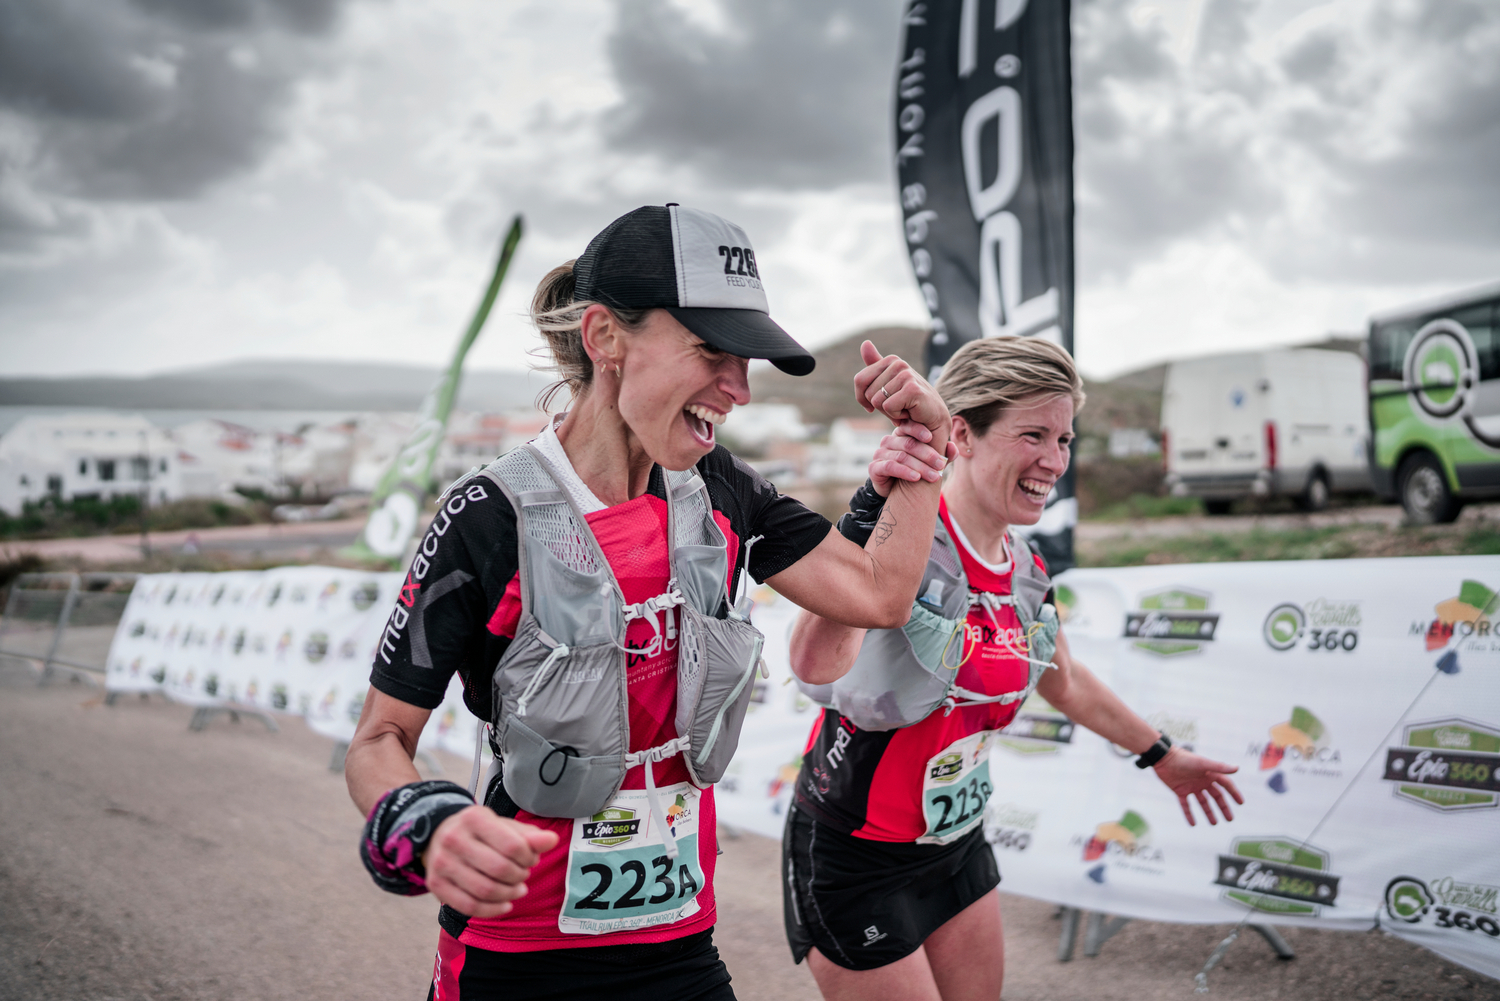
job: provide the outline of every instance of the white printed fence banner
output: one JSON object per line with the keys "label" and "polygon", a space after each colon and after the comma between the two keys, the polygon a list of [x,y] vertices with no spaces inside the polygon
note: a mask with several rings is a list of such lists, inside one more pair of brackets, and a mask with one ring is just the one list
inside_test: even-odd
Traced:
{"label": "white printed fence banner", "polygon": [[[1433,558],[1189,565],[1069,571],[1057,579],[1058,602],[1073,655],[1176,744],[1240,767],[1234,778],[1247,799],[1230,824],[1188,826],[1172,793],[1122,749],[1071,722],[1034,695],[993,744],[986,828],[1008,891],[1098,912],[1190,924],[1252,921],[1360,931],[1377,926],[1490,976],[1500,977],[1500,612],[1500,557]],[[347,740],[357,718],[372,660],[401,576],[309,567],[255,572],[149,575],[137,583],[110,654],[108,687],[121,692],[156,688],[189,703],[225,702],[304,714],[318,731]],[[757,679],[737,754],[717,788],[718,815],[728,825],[778,838],[817,710],[792,683],[786,646],[796,607],[762,588],[753,621],[766,635],[767,680]],[[463,708],[455,682],[424,733],[424,743],[471,755],[478,722]]]}
{"label": "white printed fence banner", "polygon": [[[1073,655],[1177,744],[1240,767],[1234,778],[1247,801],[1230,824],[1188,826],[1172,793],[1133,757],[1032,697],[994,744],[986,828],[1008,892],[1115,915],[1188,923],[1260,922],[1356,930],[1380,927],[1490,976],[1500,977],[1500,634],[1500,557],[1432,558],[1189,565],[1070,571],[1058,578],[1058,597]],[[795,611],[784,601],[756,608],[772,673],[747,721],[739,753],[720,787],[719,814],[728,823],[777,837],[815,710],[787,684],[786,635]]]}
{"label": "white printed fence banner", "polygon": [[[107,659],[106,687],[112,692],[162,691],[174,700],[194,705],[225,705],[302,715],[315,731],[344,742],[352,736],[368,688],[371,663],[403,576],[397,573],[370,573],[333,567],[303,566],[267,570],[146,575],[137,580]],[[424,732],[420,745],[471,756],[478,722],[462,707],[460,686],[455,680]]]}

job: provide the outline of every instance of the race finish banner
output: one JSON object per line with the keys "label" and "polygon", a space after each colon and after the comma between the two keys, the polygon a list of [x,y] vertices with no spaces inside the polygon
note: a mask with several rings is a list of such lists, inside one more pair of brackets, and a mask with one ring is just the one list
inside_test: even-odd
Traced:
{"label": "race finish banner", "polygon": [[[905,234],[914,273],[932,319],[924,363],[933,382],[961,344],[984,336],[1041,336],[1073,351],[1073,154],[1069,0],[912,0],[903,13],[904,37],[895,85],[896,156]],[[1058,484],[1038,525],[1028,530],[1054,573],[1073,566],[1072,530],[1078,518],[1072,470]]]}
{"label": "race finish banner", "polygon": [[426,397],[417,416],[417,426],[376,487],[371,497],[369,518],[362,536],[348,549],[347,556],[398,563],[417,527],[421,506],[433,489],[432,470],[460,384],[464,359],[486,321],[522,235],[522,220],[518,214],[513,220],[502,247],[491,281],[443,376]]}

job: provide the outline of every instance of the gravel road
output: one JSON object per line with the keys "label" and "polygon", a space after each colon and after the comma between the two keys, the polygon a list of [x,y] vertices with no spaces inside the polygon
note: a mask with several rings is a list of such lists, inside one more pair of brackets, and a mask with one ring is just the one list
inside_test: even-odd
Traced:
{"label": "gravel road", "polygon": [[[437,934],[431,898],[396,898],[375,890],[358,863],[354,848],[361,821],[347,799],[341,775],[328,770],[331,743],[290,718],[275,735],[251,720],[235,724],[222,717],[201,733],[187,730],[190,708],[131,696],[107,707],[96,690],[75,683],[38,687],[32,670],[16,659],[0,660],[0,998],[33,1001],[290,1001],[424,998]],[[1240,940],[1212,976],[1212,998],[1312,1001],[1376,998],[1500,999],[1500,985],[1384,935],[1290,930],[1296,961],[1280,963],[1254,936]],[[1193,999],[1192,977],[1227,929],[1132,922],[1094,958],[1058,964],[1052,906],[1005,895],[1008,966],[1005,997],[1014,1001]],[[811,1001],[818,996],[805,967],[792,966],[781,933],[776,843],[745,834],[723,839],[717,939],[743,1001]],[[449,776],[467,774],[464,762],[441,758]]]}

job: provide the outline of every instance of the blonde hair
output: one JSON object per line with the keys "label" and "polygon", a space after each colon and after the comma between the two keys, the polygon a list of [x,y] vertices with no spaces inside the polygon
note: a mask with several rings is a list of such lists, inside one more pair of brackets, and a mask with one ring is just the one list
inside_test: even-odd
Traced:
{"label": "blonde hair", "polygon": [[[604,305],[591,300],[575,299],[574,259],[554,268],[543,277],[533,297],[530,309],[531,319],[546,343],[546,347],[551,356],[551,364],[544,367],[556,372],[561,377],[538,396],[537,406],[545,412],[558,391],[566,389],[571,399],[576,400],[586,394],[593,381],[593,364],[585,348],[581,332],[581,320],[586,310],[593,305]],[[605,306],[628,329],[635,328],[644,320],[649,309],[622,309]]]}
{"label": "blonde hair", "polygon": [[1061,347],[1040,337],[1026,338],[1007,336],[975,340],[963,345],[944,367],[935,388],[953,416],[963,417],[979,438],[983,436],[1005,408],[1043,397],[1068,396],[1073,402],[1075,413],[1083,407],[1085,400],[1081,379],[1071,356]]}

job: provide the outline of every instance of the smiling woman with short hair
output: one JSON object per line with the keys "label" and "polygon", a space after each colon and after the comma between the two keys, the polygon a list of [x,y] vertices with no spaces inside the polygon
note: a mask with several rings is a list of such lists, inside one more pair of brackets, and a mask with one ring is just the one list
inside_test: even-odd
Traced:
{"label": "smiling woman with short hair", "polygon": [[[1003,337],[970,342],[953,355],[935,387],[951,411],[956,455],[942,491],[939,520],[919,595],[901,628],[866,631],[805,610],[791,633],[791,665],[804,690],[825,707],[812,731],[783,838],[785,928],[797,963],[805,958],[828,1001],[994,1001],[1001,996],[1004,958],[996,860],[982,833],[984,806],[1005,777],[990,773],[990,737],[1013,719],[1024,698],[1034,690],[1069,718],[1132,752],[1176,793],[1190,825],[1194,797],[1210,823],[1218,823],[1210,801],[1232,820],[1227,796],[1243,802],[1229,775],[1237,769],[1173,747],[1068,653],[1043,562],[1011,528],[1037,524],[1051,490],[1068,468],[1075,412],[1085,399],[1071,356],[1046,340]],[[854,542],[879,532],[891,486],[933,473],[934,450],[898,430],[884,440],[839,530]]]}

